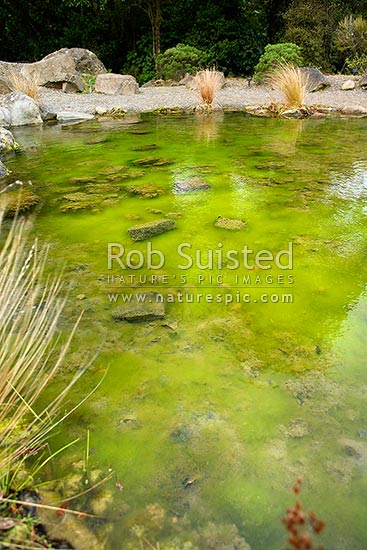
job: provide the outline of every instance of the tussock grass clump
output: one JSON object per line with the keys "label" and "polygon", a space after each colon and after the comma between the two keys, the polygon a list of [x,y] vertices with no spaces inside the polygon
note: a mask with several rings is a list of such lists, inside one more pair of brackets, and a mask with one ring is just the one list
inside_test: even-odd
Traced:
{"label": "tussock grass clump", "polygon": [[[54,398],[45,399],[44,390],[54,379],[64,359],[76,326],[65,343],[58,345],[58,322],[64,306],[64,299],[60,298],[61,278],[44,279],[44,271],[46,251],[37,252],[37,241],[29,248],[27,244],[25,223],[15,219],[5,239],[2,231],[0,236],[3,241],[0,252],[0,448],[0,488],[5,494],[16,485],[17,474],[22,469],[27,456],[35,455],[46,445],[48,433],[70,413],[61,412],[61,402],[80,374],[74,377],[68,385]],[[3,225],[0,212],[0,230]],[[30,475],[25,484],[32,479]]]}
{"label": "tussock grass clump", "polygon": [[286,63],[284,64],[280,64],[271,74],[268,78],[268,83],[281,92],[285,98],[287,106],[297,108],[302,106],[308,91],[309,83],[308,75],[298,67]]}
{"label": "tussock grass clump", "polygon": [[222,83],[222,75],[213,68],[203,70],[196,74],[194,78],[198,93],[202,103],[207,106],[211,107],[213,104],[218,91],[221,87]]}
{"label": "tussock grass clump", "polygon": [[37,99],[39,96],[39,88],[36,76],[31,73],[26,73],[24,74],[15,70],[11,70],[7,76],[7,83],[11,91],[20,91],[25,93],[25,94],[33,99]]}

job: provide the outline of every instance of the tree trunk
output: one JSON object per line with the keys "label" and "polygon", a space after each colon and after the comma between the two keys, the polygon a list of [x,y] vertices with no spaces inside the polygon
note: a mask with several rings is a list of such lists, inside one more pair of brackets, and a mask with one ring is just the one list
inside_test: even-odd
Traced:
{"label": "tree trunk", "polygon": [[156,59],[161,50],[160,47],[160,39],[161,15],[161,0],[148,0],[148,13],[151,25],[152,31],[152,48],[156,71],[158,70]]}

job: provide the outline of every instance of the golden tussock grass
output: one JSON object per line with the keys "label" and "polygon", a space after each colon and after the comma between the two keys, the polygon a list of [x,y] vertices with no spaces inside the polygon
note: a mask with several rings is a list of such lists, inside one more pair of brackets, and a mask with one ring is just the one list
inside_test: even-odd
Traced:
{"label": "golden tussock grass", "polygon": [[305,98],[308,91],[309,82],[308,75],[298,67],[296,67],[290,64],[281,64],[274,70],[268,78],[268,83],[282,93],[286,101],[287,106],[296,108],[301,107],[304,103]]}
{"label": "golden tussock grass", "polygon": [[198,93],[202,103],[211,107],[217,94],[217,93],[221,87],[222,75],[213,68],[203,70],[196,74],[194,78]]}
{"label": "golden tussock grass", "polygon": [[22,74],[12,69],[6,76],[7,83],[12,91],[21,91],[33,99],[37,99],[39,95],[39,87],[35,75],[29,74]]}

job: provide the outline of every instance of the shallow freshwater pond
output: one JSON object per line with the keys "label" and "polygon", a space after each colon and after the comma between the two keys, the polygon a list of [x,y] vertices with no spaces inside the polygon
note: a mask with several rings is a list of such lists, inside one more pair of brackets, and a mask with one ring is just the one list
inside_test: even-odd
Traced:
{"label": "shallow freshwater pond", "polygon": [[[43,200],[34,221],[34,232],[42,242],[50,243],[48,272],[62,273],[68,296],[61,329],[67,332],[83,309],[84,314],[64,368],[65,378],[95,358],[71,395],[72,403],[79,401],[105,375],[102,385],[50,441],[55,449],[76,438],[81,438],[53,467],[52,477],[73,478],[88,448],[88,468],[101,477],[112,470],[114,477],[97,491],[98,500],[109,503],[103,514],[109,522],[96,521],[90,526],[112,550],[138,548],[222,550],[275,550],[285,548],[286,533],[280,519],[297,498],[290,492],[296,476],[303,477],[302,503],[328,523],[319,541],[329,550],[364,550],[367,546],[366,502],[367,468],[367,381],[366,356],[367,330],[367,120],[284,120],[251,118],[241,113],[215,114],[206,117],[147,115],[112,121],[19,130],[15,134],[23,152],[7,162],[15,178],[32,182],[32,189]],[[157,292],[169,298],[164,319],[134,323],[113,320],[112,314],[129,292]],[[166,262],[160,269],[148,269],[148,242],[133,242],[128,233],[129,227],[162,219],[174,219],[176,229],[150,238],[152,248],[160,251]],[[282,251],[292,251],[292,266],[286,253],[277,267],[275,259],[256,264],[254,255],[246,257],[253,270],[243,265],[243,247],[255,252],[266,250],[274,257]],[[175,181],[205,181],[210,189],[187,193],[175,193]],[[213,226],[218,216],[245,221],[243,229],[231,230]],[[123,245],[122,266],[115,260],[108,270],[108,242]],[[238,252],[239,267],[226,255],[230,249]],[[212,270],[203,268],[212,250]],[[186,258],[180,256],[178,246],[184,242]],[[65,482],[65,499],[72,488]]]}

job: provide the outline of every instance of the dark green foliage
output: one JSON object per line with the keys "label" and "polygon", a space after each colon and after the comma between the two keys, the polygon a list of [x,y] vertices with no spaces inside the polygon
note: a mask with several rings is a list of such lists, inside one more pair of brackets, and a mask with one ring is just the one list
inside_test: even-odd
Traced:
{"label": "dark green foliage", "polygon": [[350,15],[345,17],[339,24],[335,32],[334,39],[335,48],[340,60],[341,60],[346,68],[350,69],[356,69],[361,73],[365,72],[367,65],[367,20],[362,17],[363,16],[354,17]]}
{"label": "dark green foliage", "polygon": [[137,43],[135,48],[128,53],[127,56],[126,62],[123,68],[123,73],[133,75],[138,81],[141,86],[148,81],[156,78],[156,73],[151,44],[151,37],[148,35],[144,35]]}
{"label": "dark green foliage", "polygon": [[201,51],[194,47],[183,44],[178,44],[177,46],[166,50],[163,54],[158,55],[156,60],[159,74],[164,79],[180,80],[186,73],[192,74],[196,72],[206,64],[207,56]]}
{"label": "dark green foliage", "polygon": [[327,70],[330,69],[330,57],[333,33],[337,22],[338,11],[337,2],[322,0],[293,0],[283,15],[284,29],[282,36],[282,40],[295,43],[301,47],[305,65]]}
{"label": "dark green foliage", "polygon": [[303,60],[300,47],[293,43],[280,43],[278,44],[268,44],[265,48],[264,52],[255,68],[254,78],[258,83],[277,66],[282,63],[289,63],[299,67],[303,64]]}
{"label": "dark green foliage", "polygon": [[281,42],[292,42],[301,47],[304,63],[324,69],[338,68],[362,61],[361,53],[356,54],[345,50],[334,38],[339,23],[344,17],[358,14],[367,19],[367,0],[220,0],[87,0],[0,0],[0,59],[8,61],[34,61],[62,47],[84,47],[94,51],[113,72],[132,72],[142,83],[156,76],[152,52],[153,34],[155,38],[155,48],[163,51],[175,47],[178,43],[197,48],[202,53],[206,66],[214,66],[228,75],[248,76],[252,74],[266,45]]}

